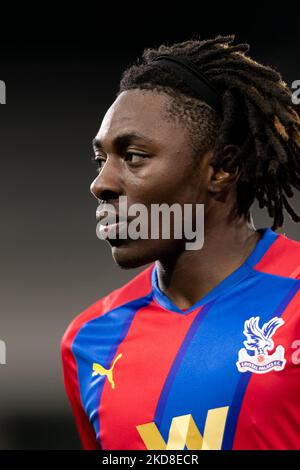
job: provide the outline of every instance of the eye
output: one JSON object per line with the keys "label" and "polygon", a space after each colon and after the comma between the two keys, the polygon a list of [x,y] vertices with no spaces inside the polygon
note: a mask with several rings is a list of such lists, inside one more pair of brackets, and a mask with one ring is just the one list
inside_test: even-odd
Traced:
{"label": "eye", "polygon": [[126,152],[125,156],[125,160],[128,161],[130,161],[130,163],[138,163],[142,161],[142,159],[148,158],[146,154],[142,154],[134,152]]}
{"label": "eye", "polygon": [[106,159],[98,157],[99,158],[95,158],[93,155],[91,158],[93,165],[97,166],[96,167],[96,171],[98,174],[103,167],[106,161]]}

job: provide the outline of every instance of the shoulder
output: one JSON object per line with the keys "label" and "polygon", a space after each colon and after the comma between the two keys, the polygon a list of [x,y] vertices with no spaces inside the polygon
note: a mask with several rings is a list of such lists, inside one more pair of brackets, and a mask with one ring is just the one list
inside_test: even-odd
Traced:
{"label": "shoulder", "polygon": [[283,234],[278,234],[275,240],[262,258],[254,268],[259,271],[292,279],[300,279],[300,242],[297,241]]}
{"label": "shoulder", "polygon": [[151,291],[151,275],[154,264],[153,262],[152,264],[124,285],[98,300],[85,309],[73,319],[66,329],[61,341],[61,349],[63,356],[69,351],[76,336],[80,329],[88,322],[108,312],[113,309],[139,298],[148,295]]}

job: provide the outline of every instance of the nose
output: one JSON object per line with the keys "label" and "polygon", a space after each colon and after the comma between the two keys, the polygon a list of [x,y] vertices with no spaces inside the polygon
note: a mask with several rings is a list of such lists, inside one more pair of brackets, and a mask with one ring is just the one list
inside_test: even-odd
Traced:
{"label": "nose", "polygon": [[103,167],[97,176],[92,182],[90,186],[90,191],[93,196],[98,199],[105,199],[104,194],[113,194],[117,197],[123,194],[122,175],[122,166],[120,161],[116,158],[108,157]]}

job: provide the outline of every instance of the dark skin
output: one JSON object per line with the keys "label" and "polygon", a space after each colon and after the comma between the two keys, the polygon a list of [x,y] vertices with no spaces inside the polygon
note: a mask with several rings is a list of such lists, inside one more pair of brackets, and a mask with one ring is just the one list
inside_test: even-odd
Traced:
{"label": "dark skin", "polygon": [[[185,240],[169,239],[150,240],[152,239],[125,240],[117,244],[108,240],[112,247],[112,255],[117,264],[123,268],[139,267],[157,260],[158,280],[160,289],[181,309],[189,308],[241,265],[251,253],[260,237],[254,226],[243,217],[231,219],[229,215],[236,202],[235,184],[239,175],[220,170],[216,171],[211,164],[212,151],[208,151],[203,155],[196,156],[189,145],[189,137],[185,128],[181,123],[166,119],[165,110],[170,97],[166,94],[148,90],[133,89],[121,93],[106,113],[95,140],[95,158],[101,160],[99,173],[89,188],[94,196],[118,207],[118,196],[127,196],[128,207],[134,203],[143,203],[150,209],[150,203],[204,204],[204,244],[201,250],[185,250]],[[116,145],[116,137],[125,133],[134,133],[144,137],[132,138],[121,147]],[[238,150],[232,145],[224,147],[224,158]],[[103,145],[98,148],[99,141]]]}

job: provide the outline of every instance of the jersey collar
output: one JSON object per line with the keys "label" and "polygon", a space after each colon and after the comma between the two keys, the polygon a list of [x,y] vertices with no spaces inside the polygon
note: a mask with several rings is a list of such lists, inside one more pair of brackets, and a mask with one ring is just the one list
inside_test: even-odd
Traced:
{"label": "jersey collar", "polygon": [[206,303],[211,301],[218,296],[227,291],[247,277],[254,275],[253,268],[260,260],[277,238],[279,235],[270,228],[268,227],[256,230],[261,233],[261,237],[251,253],[241,266],[235,270],[198,301],[188,309],[183,311],[172,302],[160,289],[158,285],[157,270],[157,262],[153,267],[151,275],[152,291],[153,297],[159,305],[168,310],[186,315]]}

